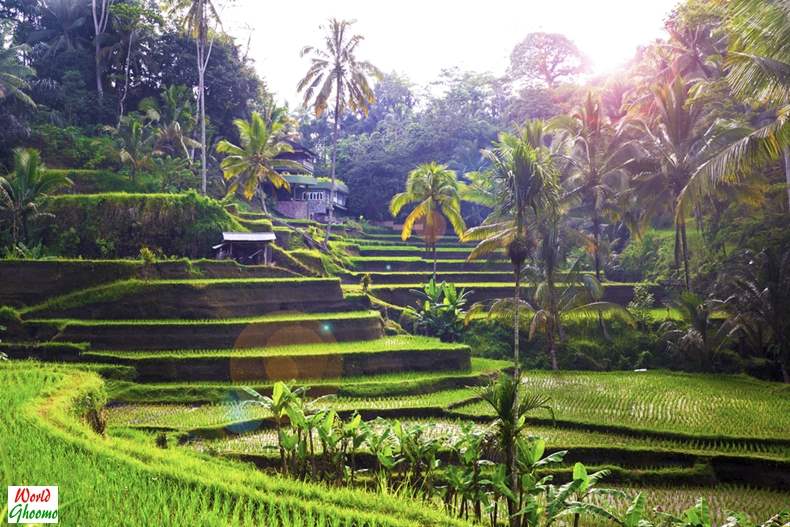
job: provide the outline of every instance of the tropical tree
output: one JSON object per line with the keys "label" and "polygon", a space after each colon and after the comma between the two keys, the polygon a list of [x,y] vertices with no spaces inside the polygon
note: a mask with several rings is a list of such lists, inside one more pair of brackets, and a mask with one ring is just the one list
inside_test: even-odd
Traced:
{"label": "tropical tree", "polygon": [[190,137],[190,133],[195,125],[194,104],[191,91],[184,85],[172,85],[167,87],[161,92],[159,100],[155,98],[147,98],[140,102],[139,109],[159,124],[155,132],[156,139],[154,147],[155,153],[173,156],[183,156],[191,163],[193,150],[200,147],[200,143]]}
{"label": "tropical tree", "polygon": [[642,129],[645,149],[645,157],[656,159],[655,168],[644,172],[637,177],[643,199],[649,202],[670,203],[675,214],[675,258],[677,267],[682,265],[686,290],[690,289],[689,255],[687,238],[686,217],[689,212],[688,202],[680,198],[692,175],[720,151],[722,142],[726,140],[726,134],[722,134],[715,125],[707,125],[706,107],[692,96],[692,84],[678,75],[670,83],[658,85],[652,88],[647,109],[647,120],[637,118],[632,121]]}
{"label": "tropical tree", "polygon": [[728,269],[721,280],[720,287],[727,295],[722,306],[728,317],[729,335],[742,338],[753,349],[777,361],[779,365],[784,383],[790,383],[790,319],[787,315],[790,311],[790,249],[781,254],[774,250],[764,250],[756,254],[748,251],[739,256],[735,264]]}
{"label": "tropical tree", "polygon": [[329,239],[333,220],[336,185],[336,172],[337,150],[340,122],[344,113],[348,110],[366,115],[370,106],[376,99],[369,82],[370,77],[380,78],[382,75],[377,68],[367,61],[361,61],[356,58],[357,47],[364,37],[358,34],[351,34],[352,21],[331,18],[328,22],[324,49],[312,46],[305,46],[301,51],[301,57],[310,56],[311,64],[307,72],[297,85],[298,92],[303,92],[303,106],[312,108],[316,117],[320,117],[332,103],[333,107],[333,122],[331,168],[331,184],[329,206],[329,216],[326,228],[325,245]]}
{"label": "tropical tree", "polygon": [[446,231],[446,217],[458,237],[462,235],[466,227],[461,214],[459,188],[459,184],[455,172],[436,162],[420,164],[408,174],[405,191],[394,195],[390,203],[390,211],[394,218],[407,204],[418,203],[404,221],[401,237],[404,241],[409,239],[417,222],[422,226],[422,234],[427,248],[432,251],[433,261],[433,279],[436,279],[437,265],[436,245],[438,240]]}
{"label": "tropical tree", "polygon": [[[163,20],[157,10],[147,7],[141,2],[127,2],[109,6],[113,16],[114,24],[120,39],[117,45],[118,51],[117,56],[123,60],[122,68],[124,72],[121,94],[119,98],[119,121],[124,116],[125,104],[129,90],[130,72],[133,53],[133,47],[145,34],[152,35],[155,26],[163,24]],[[97,77],[97,82],[100,87],[100,81]]]}
{"label": "tropical tree", "polygon": [[479,397],[492,408],[495,414],[495,419],[492,425],[499,450],[504,454],[507,471],[507,479],[510,491],[506,496],[511,527],[519,527],[522,522],[522,517],[517,514],[520,510],[520,491],[521,479],[519,475],[517,460],[517,447],[520,437],[526,426],[526,420],[525,415],[529,412],[540,409],[550,412],[553,418],[553,411],[548,404],[549,398],[533,393],[526,393],[524,386],[520,378],[505,375],[501,375],[478,393]]}
{"label": "tropical tree", "polygon": [[20,54],[28,49],[26,46],[15,46],[3,47],[5,41],[4,34],[0,31],[0,100],[6,97],[13,97],[22,102],[31,106],[35,106],[35,102],[23,91],[29,88],[27,79],[33,75],[34,71],[30,68],[24,65],[20,60]]}
{"label": "tropical tree", "polygon": [[234,121],[241,140],[240,147],[227,140],[220,141],[216,148],[217,152],[226,155],[220,165],[226,180],[230,182],[228,194],[233,194],[240,186],[247,201],[252,198],[256,191],[260,191],[262,208],[266,212],[265,195],[262,188],[264,183],[270,183],[275,189],[284,188],[290,191],[290,186],[278,169],[300,168],[295,162],[277,158],[281,154],[294,151],[290,144],[280,139],[283,124],[279,122],[268,123],[259,113],[254,112],[249,122],[239,118]]}
{"label": "tropical tree", "polygon": [[603,288],[595,277],[579,272],[581,260],[577,260],[571,268],[560,279],[559,268],[562,262],[559,217],[555,214],[549,214],[536,227],[540,240],[535,256],[538,268],[531,269],[533,281],[537,284],[531,302],[519,300],[519,309],[514,309],[514,301],[501,299],[488,303],[481,302],[472,306],[467,316],[467,321],[480,312],[486,312],[489,317],[512,321],[517,326],[521,324],[520,313],[530,315],[529,339],[533,339],[538,334],[542,334],[546,340],[547,352],[554,370],[558,370],[557,353],[557,344],[565,340],[564,323],[575,320],[598,320],[602,325],[604,315],[617,318],[631,325],[635,325],[635,320],[628,310],[616,303],[603,301]]}
{"label": "tropical tree", "polygon": [[113,0],[91,0],[91,11],[94,29],[94,46],[95,76],[96,88],[100,97],[103,97],[102,69],[102,65],[101,61],[102,55],[102,51],[101,40],[104,35],[110,20],[110,14]]}
{"label": "tropical tree", "polygon": [[559,285],[558,274],[561,256],[560,232],[557,218],[549,217],[541,227],[541,241],[538,251],[539,272],[535,275],[537,284],[533,296],[533,305],[527,305],[534,313],[531,320],[529,338],[533,339],[540,332],[546,337],[547,349],[554,370],[558,369],[556,350],[557,343],[565,340],[564,323],[571,320],[595,319],[603,326],[603,315],[616,317],[631,325],[636,325],[632,315],[621,305],[611,302],[602,301],[603,288],[598,280],[593,276],[579,272],[580,263],[578,259],[562,278],[563,286]]}
{"label": "tropical tree", "polygon": [[42,3],[40,24],[41,28],[31,33],[28,40],[31,44],[40,42],[46,46],[46,56],[51,57],[62,51],[69,51],[87,49],[90,41],[86,38],[87,33],[83,30],[88,19],[88,2],[84,0],[80,1],[68,0],[49,0]]}
{"label": "tropical tree", "polygon": [[130,167],[130,177],[133,181],[140,171],[151,167],[153,162],[153,150],[155,138],[146,122],[135,113],[124,117],[117,128],[107,128],[116,138],[119,149],[118,153],[120,161]]}
{"label": "tropical tree", "polygon": [[606,212],[613,206],[618,195],[627,188],[629,175],[627,169],[628,165],[633,161],[636,153],[630,140],[626,136],[624,127],[614,125],[602,109],[600,103],[589,92],[584,104],[571,115],[553,120],[553,125],[566,133],[571,144],[570,165],[570,176],[565,183],[570,186],[569,195],[578,198],[580,211],[588,217],[590,222],[589,229],[592,233],[592,253],[596,278],[601,281],[601,238]]}
{"label": "tropical tree", "polygon": [[61,172],[44,171],[39,152],[33,149],[15,149],[14,154],[14,172],[5,177],[0,177],[0,208],[9,218],[11,225],[12,240],[15,245],[21,241],[28,243],[28,220],[45,215],[39,209],[42,198],[62,186],[71,184],[70,180]]}
{"label": "tropical tree", "polygon": [[171,12],[182,13],[181,24],[195,40],[196,48],[196,57],[198,77],[198,87],[197,99],[201,131],[200,141],[201,155],[201,169],[202,191],[204,195],[207,191],[207,166],[206,133],[205,86],[205,75],[213,44],[213,38],[209,39],[209,25],[212,19],[221,26],[220,18],[216,6],[212,0],[171,0]]}
{"label": "tropical tree", "polygon": [[562,34],[538,32],[528,34],[525,39],[514,47],[510,59],[509,76],[514,80],[526,82],[535,81],[541,81],[548,87],[552,89],[556,88],[560,80],[571,78],[587,70],[589,65],[587,59],[572,41]]}
{"label": "tropical tree", "polygon": [[730,36],[730,47],[726,62],[727,70],[726,78],[734,95],[744,100],[752,102],[770,109],[771,117],[761,126],[748,130],[701,166],[693,175],[681,198],[691,197],[711,192],[714,187],[720,184],[737,182],[769,163],[783,158],[787,188],[788,208],[790,212],[790,102],[790,49],[786,44],[790,39],[790,6],[785,2],[766,2],[758,0],[736,0],[727,3],[728,10],[725,26]]}
{"label": "tropical tree", "polygon": [[689,357],[695,361],[698,369],[703,370],[711,368],[718,353],[726,342],[726,332],[723,326],[714,323],[713,316],[716,311],[723,309],[723,303],[716,299],[707,299],[686,290],[675,300],[668,304],[680,314],[681,321],[669,320],[663,323],[659,330],[670,351],[684,358]]}
{"label": "tropical tree", "polygon": [[[469,256],[470,260],[498,250],[506,250],[513,266],[515,281],[514,294],[511,307],[516,313],[513,321],[519,321],[518,312],[522,303],[520,293],[522,268],[531,251],[528,215],[532,214],[533,220],[547,211],[555,210],[559,202],[559,196],[556,172],[551,153],[545,145],[543,121],[529,121],[518,135],[503,133],[492,149],[483,150],[482,155],[490,164],[490,172],[497,204],[483,223],[466,231],[463,235],[462,240],[480,240]],[[519,324],[514,322],[514,360],[515,374],[518,378],[520,370],[519,343]]]}

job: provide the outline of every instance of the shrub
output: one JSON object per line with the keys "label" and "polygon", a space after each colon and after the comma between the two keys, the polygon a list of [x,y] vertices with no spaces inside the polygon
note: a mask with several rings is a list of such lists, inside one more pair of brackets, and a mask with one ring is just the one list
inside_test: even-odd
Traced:
{"label": "shrub", "polygon": [[364,293],[367,293],[372,283],[372,278],[370,273],[364,273],[361,278],[360,280],[360,284]]}
{"label": "shrub", "polygon": [[42,124],[33,127],[29,142],[31,147],[38,149],[46,163],[54,166],[71,167],[102,168],[119,168],[120,162],[111,137],[105,136],[94,137],[85,135],[79,127],[62,127],[51,124]]}
{"label": "shrub", "polygon": [[638,327],[645,329],[649,327],[652,321],[650,314],[650,310],[655,304],[655,299],[649,288],[649,284],[643,283],[639,283],[634,286],[633,291],[633,300],[628,304],[627,308],[637,322]]}
{"label": "shrub", "polygon": [[611,265],[607,270],[607,277],[621,281],[664,280],[670,276],[674,256],[671,233],[668,237],[663,233],[651,231],[646,233],[641,240],[632,240],[622,252],[613,261]]}
{"label": "shrub", "polygon": [[[211,246],[219,240],[223,231],[244,231],[243,227],[230,217],[219,202],[190,191],[182,194],[137,194],[115,193],[88,195],[67,195],[48,198],[45,203],[45,210],[55,215],[57,220],[46,225],[42,230],[42,239],[45,245],[53,248],[60,254],[69,256],[96,257],[138,257],[141,246],[146,246],[155,252],[194,258],[211,256]],[[109,247],[105,240],[114,240],[114,247]]]}

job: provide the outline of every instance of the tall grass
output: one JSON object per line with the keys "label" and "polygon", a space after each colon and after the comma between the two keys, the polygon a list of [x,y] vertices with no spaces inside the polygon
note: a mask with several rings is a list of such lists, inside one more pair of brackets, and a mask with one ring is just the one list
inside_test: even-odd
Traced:
{"label": "tall grass", "polygon": [[276,527],[314,527],[332,525],[367,527],[403,527],[464,525],[423,504],[358,491],[335,489],[265,475],[245,465],[215,459],[180,448],[159,449],[131,438],[98,436],[78,417],[102,401],[102,382],[96,374],[26,362],[0,365],[0,382],[4,388],[0,393],[0,484],[52,484],[60,486],[60,520],[63,525],[264,525]]}
{"label": "tall grass", "polygon": [[[639,372],[550,372],[532,371],[524,375],[530,390],[549,396],[558,420],[597,425],[611,425],[646,430],[711,436],[780,439],[787,439],[790,428],[790,387],[782,384],[760,381],[744,376],[678,373],[661,371]],[[477,403],[460,408],[459,412],[471,415],[489,412],[484,405]]]}

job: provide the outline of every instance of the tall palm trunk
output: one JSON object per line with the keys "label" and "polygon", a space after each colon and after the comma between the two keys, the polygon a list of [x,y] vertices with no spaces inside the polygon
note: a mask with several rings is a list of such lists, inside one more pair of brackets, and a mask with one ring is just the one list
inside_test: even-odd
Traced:
{"label": "tall palm trunk", "polygon": [[686,226],[685,221],[683,221],[680,226],[681,246],[681,250],[683,262],[685,285],[687,291],[691,291],[690,284],[690,274],[689,267],[688,246],[687,241]]}
{"label": "tall palm trunk", "polygon": [[783,149],[784,164],[785,170],[785,175],[787,187],[788,207],[788,212],[790,212],[790,146],[785,146]]}
{"label": "tall palm trunk", "polygon": [[[205,103],[204,68],[199,68],[198,75],[199,107],[201,123],[201,168],[202,194],[207,194],[207,164],[206,141],[206,126]],[[202,57],[202,53],[198,53],[199,57]]]}
{"label": "tall palm trunk", "polygon": [[434,282],[436,280],[437,272],[437,258],[436,241],[434,240],[432,244],[433,269],[433,278]]}
{"label": "tall palm trunk", "polygon": [[101,48],[99,39],[106,29],[109,17],[109,10],[113,0],[100,0],[100,3],[97,7],[97,0],[92,0],[91,4],[94,27],[94,49],[96,89],[100,98],[103,98],[103,88],[101,76]]}
{"label": "tall palm trunk", "polygon": [[[510,478],[511,492],[513,496],[517,495],[518,483],[518,476],[516,470],[515,438],[507,438],[507,442],[505,450],[506,463],[510,474]],[[520,518],[517,514],[518,510],[518,505],[515,500],[509,496],[506,496],[510,527],[519,527],[520,522]]]}
{"label": "tall palm trunk", "polygon": [[337,144],[338,140],[340,114],[340,92],[341,88],[340,75],[338,75],[338,79],[336,87],[335,108],[333,129],[332,144],[331,175],[331,183],[330,196],[328,208],[328,219],[326,227],[326,233],[324,243],[324,248],[327,249],[331,233],[331,226],[334,219],[334,205],[335,195],[336,173]]}
{"label": "tall palm trunk", "polygon": [[198,32],[196,40],[196,57],[198,73],[198,102],[201,125],[201,188],[204,195],[207,193],[207,156],[206,133],[205,90],[205,74],[211,49],[207,41],[207,26],[205,2],[200,2],[200,16]]}
{"label": "tall palm trunk", "polygon": [[130,34],[127,49],[127,53],[124,70],[124,86],[123,93],[119,101],[119,115],[118,126],[120,127],[125,110],[125,102],[127,98],[129,85],[129,78],[131,53],[134,35],[134,29]]}
{"label": "tall palm trunk", "polygon": [[596,280],[601,281],[600,260],[600,219],[596,211],[593,218],[594,251],[594,265]]}
{"label": "tall palm trunk", "polygon": [[520,326],[519,322],[520,306],[520,284],[521,274],[519,266],[514,266],[515,283],[514,292],[514,374],[517,380],[519,379],[520,371]]}
{"label": "tall palm trunk", "polygon": [[95,47],[95,60],[96,80],[96,84],[97,92],[100,98],[103,98],[103,88],[101,80],[101,70],[100,49],[100,45],[98,39],[98,35],[96,35],[94,39]]}
{"label": "tall palm trunk", "polygon": [[556,352],[555,337],[558,330],[559,317],[556,299],[556,293],[554,275],[554,269],[549,269],[546,274],[547,287],[549,298],[549,317],[547,321],[547,338],[548,349],[551,361],[552,369],[557,372],[558,366]]}

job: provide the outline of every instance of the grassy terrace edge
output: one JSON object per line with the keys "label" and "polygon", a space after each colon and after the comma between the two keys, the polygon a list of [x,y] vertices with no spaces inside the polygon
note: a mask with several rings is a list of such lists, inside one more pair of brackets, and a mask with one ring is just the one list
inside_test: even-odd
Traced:
{"label": "grassy terrace edge", "polygon": [[[322,378],[299,380],[294,381],[295,385],[309,387],[311,397],[330,392],[343,397],[370,397],[384,395],[401,395],[426,393],[450,386],[456,387],[478,384],[485,381],[492,375],[510,368],[510,362],[472,357],[470,370],[449,370],[437,372],[416,372],[394,373],[336,378]],[[249,387],[261,393],[269,394],[275,381],[243,382],[216,382],[206,381],[155,383],[136,383],[123,379],[107,381],[108,394],[111,401],[118,403],[208,403],[225,401],[244,387]]]}
{"label": "grassy terrace edge", "polygon": [[[237,462],[228,462],[180,449],[158,449],[136,438],[99,436],[81,419],[92,402],[102,400],[103,382],[96,374],[67,367],[26,362],[0,365],[0,377],[9,389],[0,393],[3,418],[0,422],[1,437],[4,442],[23,433],[29,441],[15,441],[1,449],[16,459],[14,464],[4,463],[4,475],[13,480],[54,477],[60,482],[61,492],[83,498],[70,500],[70,506],[62,513],[80,517],[74,523],[145,523],[165,510],[176,508],[168,518],[175,525],[192,525],[199,521],[219,525],[226,521],[232,504],[245,503],[250,509],[245,513],[260,524],[274,511],[283,510],[290,516],[292,511],[312,520],[308,525],[326,525],[330,518],[372,527],[462,526],[467,524],[417,503],[356,490],[338,489],[266,475]],[[131,511],[122,507],[102,508],[101,503],[111,503],[110,496],[122,494],[140,505]],[[101,466],[116,476],[98,486],[93,470]],[[33,457],[37,448],[46,446],[58,464]],[[173,491],[181,497],[176,504],[171,501]],[[23,473],[14,466],[25,466]]]}
{"label": "grassy terrace edge", "polygon": [[470,348],[464,344],[446,343],[426,337],[404,336],[393,336],[373,340],[276,346],[264,348],[221,349],[207,350],[130,351],[110,351],[94,350],[83,352],[83,355],[91,357],[115,358],[133,361],[157,358],[172,358],[183,359],[211,357],[251,357],[325,355],[372,354],[399,351],[415,351],[438,352],[452,350],[466,350]]}
{"label": "grassy terrace edge", "polygon": [[63,328],[67,326],[150,326],[154,325],[171,326],[198,325],[262,324],[280,322],[285,322],[347,320],[376,318],[381,319],[380,312],[372,310],[365,311],[336,312],[326,313],[298,313],[292,312],[281,314],[272,314],[255,317],[246,317],[223,319],[152,319],[106,320],[68,319],[29,319],[24,322],[31,324],[47,324]]}
{"label": "grassy terrace edge", "polygon": [[296,284],[301,285],[313,285],[317,284],[334,285],[340,285],[340,278],[317,278],[313,277],[281,278],[231,278],[209,279],[163,279],[147,280],[136,278],[111,282],[57,296],[38,304],[19,309],[19,313],[24,316],[33,315],[38,312],[56,309],[66,309],[78,307],[90,302],[111,302],[132,294],[159,289],[178,288],[208,289],[213,288],[242,288],[252,285],[269,285],[276,286],[283,285],[291,287]]}

